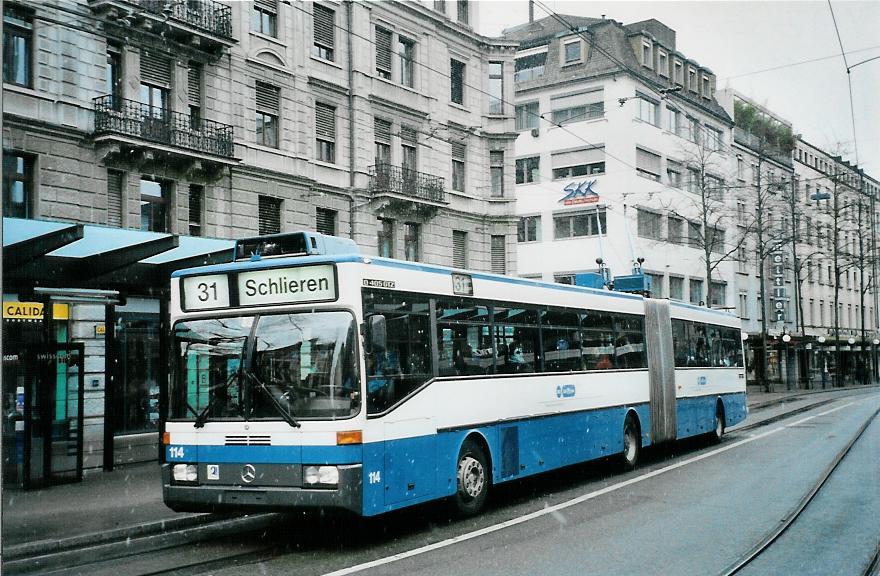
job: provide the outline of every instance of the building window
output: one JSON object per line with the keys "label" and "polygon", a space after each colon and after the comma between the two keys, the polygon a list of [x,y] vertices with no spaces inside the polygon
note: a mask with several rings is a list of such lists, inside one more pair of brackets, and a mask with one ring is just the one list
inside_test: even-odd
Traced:
{"label": "building window", "polygon": [[688,73],[688,89],[692,92],[698,92],[697,78],[697,74],[695,69],[689,66]]}
{"label": "building window", "polygon": [[667,218],[667,242],[675,244],[683,244],[685,239],[684,234],[684,222],[681,218],[669,215]]}
{"label": "building window", "polygon": [[503,62],[489,62],[488,95],[489,105],[488,114],[503,114]]}
{"label": "building window", "polygon": [[547,50],[541,52],[520,57],[515,59],[515,71],[514,78],[515,82],[526,81],[544,76],[547,54]]}
{"label": "building window", "polygon": [[688,171],[688,176],[687,189],[691,194],[701,195],[701,180],[700,173],[697,169],[689,168]]}
{"label": "building window", "polygon": [[707,138],[707,144],[710,150],[719,151],[723,149],[723,136],[722,131],[707,125],[705,127]]}
{"label": "building window", "polygon": [[726,250],[726,231],[716,226],[707,227],[705,240],[709,247],[712,253],[717,253],[724,254]]}
{"label": "building window", "polygon": [[657,181],[660,181],[661,161],[661,156],[640,148],[636,148],[636,168],[638,175]]}
{"label": "building window", "polygon": [[683,85],[683,63],[679,60],[675,60],[674,65],[674,80],[676,84]]}
{"label": "building window", "polygon": [[518,242],[537,242],[541,240],[541,216],[527,216],[525,217],[521,217],[518,223],[518,234],[517,238]]}
{"label": "building window", "polygon": [[122,85],[122,65],[121,54],[118,47],[112,45],[108,45],[107,57],[105,73],[105,93],[111,96],[111,107],[115,110],[121,109]]}
{"label": "building window", "polygon": [[467,268],[468,263],[467,258],[467,240],[468,234],[464,231],[453,230],[452,235],[453,246],[452,265],[457,268]]}
{"label": "building window", "polygon": [[379,77],[388,80],[392,78],[392,32],[376,26],[376,72]]}
{"label": "building window", "polygon": [[[745,320],[749,319],[748,298],[748,293],[739,293],[739,306],[737,312],[741,319]],[[811,299],[811,314],[812,312],[812,301]]]}
{"label": "building window", "polygon": [[404,178],[415,179],[417,176],[418,163],[417,144],[417,132],[414,128],[407,126],[401,126],[400,136],[401,142],[402,160],[401,165],[404,170]]}
{"label": "building window", "polygon": [[143,178],[140,182],[140,196],[141,230],[156,232],[169,232],[168,219],[168,207],[170,183]]}
{"label": "building window", "polygon": [[724,181],[720,178],[707,175],[705,179],[706,185],[706,194],[707,198],[718,201],[723,200],[725,190]]}
{"label": "building window", "polygon": [[597,217],[597,211],[595,210],[585,213],[566,213],[554,215],[554,239],[558,240],[572,238],[594,236],[601,234],[603,236],[607,235],[606,218],[606,214],[604,209],[600,209]]}
{"label": "building window", "polygon": [[722,282],[711,282],[710,287],[710,298],[711,306],[718,308],[722,308],[726,306],[726,284]]}
{"label": "building window", "polygon": [[639,208],[637,211],[637,224],[638,236],[653,239],[662,239],[662,218],[661,214],[643,209]]}
{"label": "building window", "polygon": [[648,273],[644,274],[650,279],[651,283],[651,297],[656,298],[663,298],[663,289],[664,275],[660,274]]}
{"label": "building window", "polygon": [[196,184],[190,184],[189,189],[189,236],[203,236],[204,187]]}
{"label": "building window", "polygon": [[260,235],[277,234],[281,232],[281,219],[282,199],[261,195],[258,199],[258,232]]}
{"label": "building window", "polygon": [[711,93],[711,85],[709,77],[703,74],[702,79],[702,96],[705,98],[711,98],[712,94]]}
{"label": "building window", "polygon": [[312,54],[325,60],[334,61],[335,37],[335,11],[318,4],[313,4],[314,36],[314,42],[312,50]]}
{"label": "building window", "polygon": [[159,418],[158,405],[159,386],[160,330],[160,318],[157,300],[140,301],[137,307],[141,312],[129,312],[117,307],[115,343],[118,354],[118,370],[122,381],[117,384],[119,392],[115,394],[112,409],[114,413],[114,434],[119,435],[148,432],[156,433]]}
{"label": "building window", "polygon": [[659,109],[658,103],[643,96],[639,96],[638,101],[639,106],[638,111],[638,119],[658,127],[660,126]]}
{"label": "building window", "polygon": [[506,250],[505,235],[491,235],[490,248],[491,272],[498,274],[506,274]]}
{"label": "building window", "polygon": [[682,167],[680,163],[668,160],[667,161],[667,179],[670,186],[677,188],[682,188]]}
{"label": "building window", "polygon": [[124,173],[116,170],[107,170],[107,193],[108,197],[107,226],[122,227],[123,223],[123,203]]}
{"label": "building window", "polygon": [[643,42],[642,47],[642,66],[649,68],[653,68],[652,49],[652,45],[648,42]]}
{"label": "building window", "polygon": [[27,87],[31,86],[33,18],[30,12],[14,5],[7,4],[4,8],[3,33],[3,82]]}
{"label": "building window", "polygon": [[337,223],[338,215],[337,211],[320,207],[316,209],[316,223],[315,230],[319,233],[331,236],[335,236],[337,233]]}
{"label": "building window", "polygon": [[402,37],[398,37],[398,44],[399,81],[401,85],[408,87],[414,87],[414,70],[415,44],[412,40]]}
{"label": "building window", "polygon": [[463,105],[464,101],[465,67],[464,63],[454,59],[450,59],[450,69],[451,91],[450,98],[453,103]]}
{"label": "building window", "polygon": [[565,43],[563,52],[564,56],[564,65],[580,62],[581,60],[581,40],[575,40]]}
{"label": "building window", "polygon": [[667,107],[667,116],[668,130],[673,133],[677,135],[681,135],[681,116],[680,112],[676,109]]}
{"label": "building window", "polygon": [[465,24],[469,24],[469,5],[468,0],[457,0],[457,18],[458,22]]}
{"label": "building window", "polygon": [[699,222],[688,221],[688,246],[694,248],[702,248],[704,240],[702,234],[702,226]]}
{"label": "building window", "polygon": [[435,10],[445,15],[446,13],[446,4],[445,0],[434,0],[433,6],[434,5]]}
{"label": "building window", "polygon": [[335,163],[335,159],[336,111],[336,107],[326,104],[320,103],[316,103],[315,107],[316,119],[316,159],[323,162],[331,163]]}
{"label": "building window", "polygon": [[203,68],[201,64],[196,62],[191,61],[188,66],[187,75],[187,96],[189,109],[190,123],[190,128],[194,130],[201,130],[201,119],[202,115],[201,111],[202,93],[202,72]]}
{"label": "building window", "polygon": [[552,122],[558,125],[604,117],[604,90],[600,89],[553,98],[551,102]]}
{"label": "building window", "polygon": [[695,279],[690,279],[689,284],[689,300],[691,304],[700,305],[704,305],[703,296],[703,281]]}
{"label": "building window", "polygon": [[524,158],[516,160],[516,184],[521,184],[538,182],[540,178],[539,171],[540,159],[539,155],[534,157]]}
{"label": "building window", "polygon": [[277,37],[277,0],[255,0],[252,16],[252,31],[272,37]]}
{"label": "building window", "polygon": [[669,72],[668,57],[666,52],[658,49],[658,72],[661,76],[665,77],[669,77]]}
{"label": "building window", "polygon": [[465,188],[466,145],[459,143],[452,143],[452,190],[463,192]]}
{"label": "building window", "polygon": [[671,276],[669,278],[669,298],[675,300],[684,301],[684,278]]}
{"label": "building window", "polygon": [[490,169],[491,191],[491,197],[496,198],[504,197],[504,151],[490,151]]}
{"label": "building window", "polygon": [[391,164],[391,135],[392,125],[390,121],[385,120],[378,118],[374,118],[375,161],[376,166]]}
{"label": "building window", "polygon": [[404,253],[406,261],[419,261],[421,257],[420,248],[420,224],[416,223],[406,223],[405,226],[404,249]]}
{"label": "building window", "polygon": [[604,159],[605,153],[604,146],[556,153],[551,154],[552,175],[553,179],[557,179],[596,174],[601,174],[605,172],[605,163]]}
{"label": "building window", "polygon": [[[737,155],[737,164],[736,169],[737,179],[740,181],[745,181],[744,166],[744,161],[741,155]],[[808,190],[809,192],[809,185],[807,185]]]}
{"label": "building window", "polygon": [[33,164],[30,158],[14,152],[3,152],[3,217],[34,218],[33,193]]}
{"label": "building window", "polygon": [[257,81],[256,86],[256,108],[255,112],[256,128],[256,143],[267,147],[278,148],[279,144],[278,133],[278,123],[280,103],[280,89],[272,85]]}
{"label": "building window", "polygon": [[379,219],[378,242],[378,255],[381,257],[393,258],[395,254],[394,235],[394,220],[386,219]]}
{"label": "building window", "polygon": [[539,102],[533,102],[515,106],[515,129],[519,131],[539,128],[540,121],[539,110]]}

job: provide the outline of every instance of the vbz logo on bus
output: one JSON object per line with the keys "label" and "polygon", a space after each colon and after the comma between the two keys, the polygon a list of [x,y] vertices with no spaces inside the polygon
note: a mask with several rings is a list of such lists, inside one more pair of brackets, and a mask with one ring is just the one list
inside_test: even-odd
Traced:
{"label": "vbz logo on bus", "polygon": [[556,391],[557,398],[570,398],[575,396],[576,390],[575,385],[568,384],[570,385],[564,385],[557,386]]}

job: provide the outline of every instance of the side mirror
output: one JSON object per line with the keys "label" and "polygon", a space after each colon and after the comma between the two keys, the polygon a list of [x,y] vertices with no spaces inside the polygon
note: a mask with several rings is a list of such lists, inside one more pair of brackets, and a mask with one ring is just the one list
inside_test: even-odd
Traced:
{"label": "side mirror", "polygon": [[367,353],[380,353],[386,351],[387,343],[386,318],[382,315],[377,314],[367,318],[366,329],[366,336],[365,341],[368,348]]}

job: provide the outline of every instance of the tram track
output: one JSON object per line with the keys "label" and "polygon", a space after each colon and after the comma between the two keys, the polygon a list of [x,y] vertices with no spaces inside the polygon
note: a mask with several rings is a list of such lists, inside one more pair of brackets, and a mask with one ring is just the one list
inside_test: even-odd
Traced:
{"label": "tram track", "polygon": [[[719,576],[733,576],[738,574],[749,566],[772,546],[785,533],[793,526],[801,515],[814,500],[855,445],[880,413],[880,409],[876,409],[872,414],[858,429],[845,446],[841,448],[811,488],[780,521],[777,525],[750,549],[722,571]],[[880,569],[880,546],[877,547],[872,558],[867,564],[862,572],[863,576],[876,575]],[[790,417],[794,413],[786,413],[785,418]]]}

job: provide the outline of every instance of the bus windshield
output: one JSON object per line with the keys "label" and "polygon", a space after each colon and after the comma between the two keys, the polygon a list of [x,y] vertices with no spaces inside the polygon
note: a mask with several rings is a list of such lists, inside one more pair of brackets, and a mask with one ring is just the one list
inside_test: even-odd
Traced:
{"label": "bus windshield", "polygon": [[197,428],[212,420],[284,420],[297,427],[299,419],[339,419],[354,416],[360,410],[360,397],[357,356],[355,351],[356,327],[353,316],[349,312],[330,311],[192,320],[177,323],[173,332],[176,368],[170,389],[169,408],[171,418],[193,420]]}

